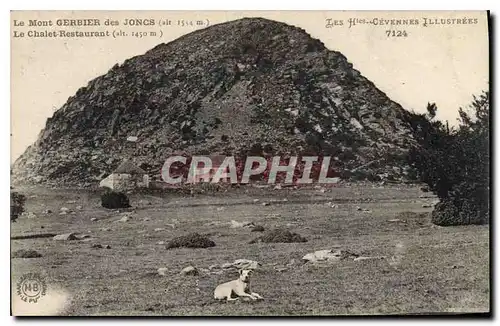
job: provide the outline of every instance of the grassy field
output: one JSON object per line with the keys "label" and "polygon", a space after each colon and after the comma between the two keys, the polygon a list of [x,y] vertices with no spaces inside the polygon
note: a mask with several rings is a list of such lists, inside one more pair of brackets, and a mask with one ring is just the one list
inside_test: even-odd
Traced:
{"label": "grassy field", "polygon": [[[11,240],[11,250],[34,249],[42,254],[41,258],[12,258],[11,263],[14,314],[30,313],[72,315],[328,315],[454,313],[489,311],[489,226],[435,227],[426,214],[411,214],[407,212],[427,213],[432,210],[421,205],[434,199],[424,198],[417,187],[388,187],[353,186],[333,189],[323,193],[316,190],[279,190],[243,188],[227,193],[183,197],[179,195],[131,195],[131,204],[135,207],[128,222],[117,222],[124,214],[100,207],[99,194],[77,190],[24,189],[27,198],[26,211],[34,213],[37,217],[30,218],[23,216],[11,225],[11,236],[39,233],[57,233],[78,232],[91,237],[78,241],[55,241],[51,238]],[[262,264],[252,277],[252,289],[265,297],[262,301],[217,302],[213,298],[213,290],[218,284],[237,278],[237,271],[209,270],[209,266],[230,262],[241,258],[256,260]],[[231,221],[251,221],[268,229],[278,227],[286,228],[307,238],[305,243],[247,244],[260,234],[245,228],[230,228]],[[47,294],[36,303],[23,303],[15,292],[17,280],[28,271],[43,274],[48,286]],[[385,256],[387,259],[359,261],[346,260],[318,265],[303,262],[301,258],[309,252],[332,248],[344,249],[365,256]],[[215,247],[203,249],[180,248],[167,250],[162,242],[191,232],[206,234],[216,243]],[[181,275],[180,271],[189,264],[201,270],[198,276]],[[58,213],[62,206],[75,211],[65,216]],[[169,269],[165,277],[156,272],[161,266]],[[108,249],[91,248],[95,243],[112,246]],[[399,218],[407,223],[389,221]],[[49,208],[53,213],[44,213]]]}

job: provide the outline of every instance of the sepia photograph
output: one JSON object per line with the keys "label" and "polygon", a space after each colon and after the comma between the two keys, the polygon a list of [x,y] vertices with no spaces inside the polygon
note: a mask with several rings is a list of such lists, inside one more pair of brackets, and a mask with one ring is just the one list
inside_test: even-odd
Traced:
{"label": "sepia photograph", "polygon": [[491,272],[490,61],[491,15],[486,11],[12,11],[10,15],[10,126],[10,310],[12,316],[218,316],[280,316],[284,317],[345,316],[491,316]]}

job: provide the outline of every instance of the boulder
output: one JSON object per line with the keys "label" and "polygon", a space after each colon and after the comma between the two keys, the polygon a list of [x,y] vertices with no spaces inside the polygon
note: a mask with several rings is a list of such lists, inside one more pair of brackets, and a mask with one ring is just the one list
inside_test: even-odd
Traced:
{"label": "boulder", "polygon": [[379,260],[386,259],[386,256],[362,256],[354,258],[354,261],[358,261],[373,260]]}
{"label": "boulder", "polygon": [[246,221],[244,222],[240,222],[233,220],[231,220],[231,224],[230,227],[233,228],[251,227],[253,227],[256,225],[252,222],[248,222]]}
{"label": "boulder", "polygon": [[240,269],[256,269],[261,265],[259,262],[251,260],[245,259],[238,259],[231,263],[226,263],[222,265],[221,266],[222,269],[227,269],[231,268]]}
{"label": "boulder", "polygon": [[308,262],[312,262],[312,263],[325,261],[330,262],[338,261],[348,259],[353,259],[358,257],[359,255],[350,252],[345,250],[334,250],[329,249],[325,250],[319,250],[312,253],[306,254],[302,259]]}
{"label": "boulder", "polygon": [[130,215],[126,214],[125,214],[118,220],[115,221],[118,222],[127,222],[133,218]]}
{"label": "boulder", "polygon": [[185,268],[179,273],[182,275],[190,275],[195,276],[199,274],[199,273],[198,269],[192,266],[189,266]]}
{"label": "boulder", "polygon": [[77,233],[66,233],[64,234],[60,234],[53,237],[53,240],[60,241],[78,240],[80,240],[79,239],[76,234]]}

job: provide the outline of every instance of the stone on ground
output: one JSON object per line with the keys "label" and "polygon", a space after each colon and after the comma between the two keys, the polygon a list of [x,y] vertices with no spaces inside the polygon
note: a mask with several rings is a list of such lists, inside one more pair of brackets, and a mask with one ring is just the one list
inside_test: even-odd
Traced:
{"label": "stone on ground", "polygon": [[194,276],[199,274],[199,273],[198,269],[192,266],[188,266],[181,271],[181,275],[192,275]]}
{"label": "stone on ground", "polygon": [[319,250],[312,253],[306,254],[302,259],[306,261],[314,263],[317,262],[323,262],[325,261],[330,262],[357,258],[359,255],[350,252],[346,250],[334,250],[329,249],[325,250]]}
{"label": "stone on ground", "polygon": [[354,258],[354,261],[358,261],[371,260],[379,260],[386,259],[386,256],[362,256]]}
{"label": "stone on ground", "polygon": [[231,224],[230,227],[233,228],[251,227],[253,227],[256,225],[252,222],[250,222],[244,221],[245,222],[240,222],[233,220],[231,220]]}
{"label": "stone on ground", "polygon": [[226,263],[222,265],[221,266],[222,269],[227,269],[231,268],[240,269],[256,269],[261,265],[259,262],[247,259],[238,259],[231,263]]}
{"label": "stone on ground", "polygon": [[53,237],[53,240],[60,241],[78,240],[79,240],[75,233],[66,233],[64,234],[60,234]]}
{"label": "stone on ground", "polygon": [[168,268],[162,267],[164,268],[158,268],[157,273],[158,271],[158,274],[162,276],[166,276],[168,272]]}

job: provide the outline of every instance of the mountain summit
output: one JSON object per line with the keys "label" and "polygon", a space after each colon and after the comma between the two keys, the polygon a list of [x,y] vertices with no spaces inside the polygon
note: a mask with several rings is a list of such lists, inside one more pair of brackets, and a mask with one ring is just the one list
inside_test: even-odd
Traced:
{"label": "mountain summit", "polygon": [[93,185],[117,167],[125,159],[131,159],[154,177],[159,175],[165,159],[174,153],[224,155],[246,155],[263,149],[275,155],[313,153],[334,157],[338,169],[349,175],[368,169],[376,169],[377,174],[395,170],[388,163],[397,156],[402,156],[413,140],[409,122],[411,114],[392,101],[371,82],[361,75],[341,53],[327,49],[321,41],[313,38],[301,28],[261,18],[246,18],[212,26],[183,36],[167,44],[160,44],[142,55],[131,58],[111,68],[106,74],[96,78],[80,89],[48,120],[37,141],[13,164],[13,180],[32,183]]}

